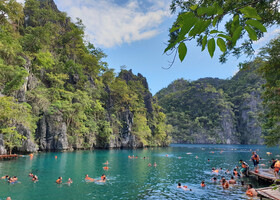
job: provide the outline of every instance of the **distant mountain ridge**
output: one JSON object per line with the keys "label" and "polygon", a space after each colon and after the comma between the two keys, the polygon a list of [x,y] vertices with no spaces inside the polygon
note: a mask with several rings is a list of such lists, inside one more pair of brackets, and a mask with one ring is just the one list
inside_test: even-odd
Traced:
{"label": "distant mountain ridge", "polygon": [[263,80],[257,71],[259,67],[257,63],[250,63],[245,69],[241,70],[234,76],[230,79],[226,80],[215,78],[202,78],[192,82],[182,79],[175,80],[169,85],[161,90],[155,95],[158,99],[159,105],[163,107],[168,123],[173,126],[172,136],[173,142],[192,143],[210,143],[214,144],[218,143],[229,144],[263,144],[262,132],[259,120],[259,114],[263,112],[261,96]]}

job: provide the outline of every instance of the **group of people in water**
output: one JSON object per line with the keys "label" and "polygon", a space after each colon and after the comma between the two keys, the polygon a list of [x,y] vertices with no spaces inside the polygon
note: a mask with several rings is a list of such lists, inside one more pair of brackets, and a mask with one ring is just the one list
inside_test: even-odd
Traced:
{"label": "group of people in water", "polygon": [[[236,185],[240,185],[246,189],[246,195],[253,197],[258,196],[256,191],[251,184],[245,185],[243,180],[237,181],[240,178],[245,176],[248,177],[249,175],[249,166],[244,160],[240,160],[241,167],[237,165],[231,172],[227,169],[226,171],[221,168],[212,168],[212,173],[214,176],[210,181],[215,184],[220,184],[223,189],[227,189],[231,186]],[[259,156],[256,152],[252,152],[251,159],[253,163],[255,172],[258,173],[259,171],[259,162],[261,158]],[[279,177],[278,173],[280,169],[280,161],[276,159],[272,159],[270,168],[271,166],[277,179]],[[90,177],[86,173],[84,180],[86,182],[100,182],[105,183],[107,179],[106,175],[102,173],[101,179],[95,179]],[[15,183],[20,183],[15,175],[11,177],[8,175],[6,175],[1,178],[12,184]],[[191,191],[193,190],[187,187],[189,186],[183,185],[179,181],[177,187],[185,191]],[[33,183],[39,180],[37,175],[33,174],[34,173],[29,173],[29,177],[32,178]],[[54,182],[57,184],[63,184],[62,177],[58,177],[58,179]],[[63,183],[70,186],[73,182],[72,178],[68,178],[67,182]],[[108,170],[109,161],[102,164],[106,165],[102,168],[105,170]],[[206,188],[206,182],[203,180],[200,185],[202,188]],[[128,156],[129,159],[137,159],[139,156]],[[219,181],[217,177],[222,174],[226,175],[221,177]],[[156,167],[158,163],[154,162],[153,166]],[[149,162],[148,166],[150,167],[153,165]],[[146,157],[143,157],[144,160],[150,158]],[[227,181],[225,176],[230,177]],[[9,196],[6,200],[11,200]],[[164,156],[168,157],[168,153]],[[210,162],[210,158],[206,161]],[[57,157],[54,158],[57,159]],[[181,159],[181,157],[178,158]]]}
{"label": "group of people in water", "polygon": [[[252,184],[249,184],[245,185],[244,181],[240,179],[240,184],[236,181],[240,178],[249,176],[249,166],[245,161],[241,160],[238,162],[242,165],[240,166],[236,166],[233,170],[231,175],[231,172],[227,169],[228,170],[224,170],[221,168],[212,168],[212,174],[215,174],[213,178],[211,179],[212,183],[217,184],[219,183],[223,189],[228,189],[230,186],[239,185],[245,189],[246,189],[246,195],[252,197],[256,197],[257,193],[255,189],[253,188]],[[259,164],[260,158],[258,154],[254,151],[252,155],[251,159],[253,163],[255,172],[259,174]],[[273,159],[272,159],[271,163],[271,168],[274,169],[275,174],[276,178],[280,169],[280,161]],[[193,190],[187,187],[189,186],[183,185],[179,182],[177,186],[177,188],[181,188],[185,191],[191,191]],[[221,180],[218,180],[217,176],[222,174],[229,175],[230,175],[230,177],[228,181],[225,176],[221,176]],[[205,181],[202,181],[200,185],[203,189],[206,185]],[[210,158],[206,161],[210,162]]]}

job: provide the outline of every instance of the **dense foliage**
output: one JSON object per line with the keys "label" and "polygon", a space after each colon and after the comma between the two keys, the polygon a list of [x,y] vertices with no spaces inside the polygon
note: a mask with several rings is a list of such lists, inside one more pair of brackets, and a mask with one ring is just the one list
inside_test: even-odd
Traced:
{"label": "dense foliage", "polygon": [[[105,56],[102,51],[84,40],[84,26],[79,18],[74,24],[66,14],[59,11],[52,0],[26,0],[24,8],[14,0],[5,0],[0,2],[0,93],[1,97],[0,114],[0,134],[5,134],[4,143],[11,149],[15,146],[20,146],[20,141],[25,138],[20,136],[15,127],[19,124],[23,125],[29,130],[34,133],[39,119],[43,116],[61,116],[67,127],[67,135],[69,146],[75,148],[110,147],[109,143],[121,137],[125,123],[122,116],[128,111],[134,118],[132,133],[140,145],[168,145],[168,127],[165,123],[165,116],[155,101],[151,99],[153,109],[148,112],[145,104],[143,95],[151,94],[143,84],[143,80],[131,80],[127,82],[121,77],[122,73],[129,73],[123,69],[119,77],[101,60]],[[15,135],[18,141],[10,142],[11,134]],[[31,139],[37,139],[33,134]]]}
{"label": "dense foliage", "polygon": [[228,80],[223,80],[215,78],[205,78],[191,82],[181,79],[172,82],[168,87],[161,90],[156,95],[167,116],[168,121],[173,127],[172,135],[175,142],[208,143],[240,143],[244,144],[249,143],[261,143],[260,133],[257,139],[251,136],[257,132],[260,125],[258,117],[263,110],[261,104],[260,96],[262,91],[262,85],[264,81],[257,72],[260,66],[256,60],[255,62],[247,63],[245,68],[241,70],[232,78]]}
{"label": "dense foliage", "polygon": [[264,116],[264,129],[268,131],[265,138],[268,145],[279,145],[280,141],[280,54],[279,56],[280,48],[280,36],[279,36],[273,40],[264,48],[260,54],[263,61],[265,61],[261,69],[262,74],[266,81],[265,86],[264,84],[265,92],[263,93],[264,105],[267,111]]}
{"label": "dense foliage", "polygon": [[[251,56],[254,52],[252,46],[252,42],[261,38],[266,31],[266,28],[276,24],[280,25],[279,1],[275,0],[234,0],[203,0],[199,1],[191,0],[173,0],[171,6],[171,11],[175,12],[177,8],[179,10],[179,14],[170,31],[170,40],[165,52],[172,50],[177,52],[178,50],[180,60],[183,61],[187,53],[187,48],[186,43],[192,40],[196,40],[198,45],[202,47],[202,51],[207,48],[211,57],[213,57],[217,45],[222,53],[220,60],[221,62],[225,62],[229,54],[232,54],[238,57],[241,53],[245,53]],[[248,39],[242,40],[241,45],[236,42],[241,39],[248,34]]]}

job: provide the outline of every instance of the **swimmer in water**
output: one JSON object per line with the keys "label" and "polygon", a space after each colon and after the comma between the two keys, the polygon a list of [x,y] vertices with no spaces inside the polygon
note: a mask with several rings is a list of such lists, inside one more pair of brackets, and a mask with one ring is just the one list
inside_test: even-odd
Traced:
{"label": "swimmer in water", "polygon": [[29,177],[33,177],[34,175],[31,173],[29,173]]}
{"label": "swimmer in water", "polygon": [[110,168],[106,165],[107,166],[103,167],[104,170],[108,170]]}
{"label": "swimmer in water", "polygon": [[35,175],[33,175],[32,181],[37,182],[38,181],[38,177]]}
{"label": "swimmer in water", "polygon": [[251,197],[256,197],[257,196],[257,192],[256,191],[252,186],[252,184],[248,184],[247,191],[246,190],[246,195],[250,196]]}
{"label": "swimmer in water", "polygon": [[7,197],[6,200],[12,200],[11,197]]}
{"label": "swimmer in water", "polygon": [[8,180],[9,178],[9,176],[7,175],[4,176],[0,179],[3,179]]}
{"label": "swimmer in water", "polygon": [[88,174],[85,176],[85,181],[88,182],[94,182],[96,180],[94,179],[89,177]]}
{"label": "swimmer in water", "polygon": [[215,177],[214,176],[211,180],[215,183],[217,182],[217,178]]}
{"label": "swimmer in water", "polygon": [[57,184],[62,184],[62,177],[58,177],[58,179],[56,181]]}
{"label": "swimmer in water", "polygon": [[180,188],[186,191],[188,190],[192,191],[192,189],[188,189],[188,187],[186,186],[182,186],[180,182],[179,182],[177,186],[177,188]]}
{"label": "swimmer in water", "polygon": [[109,163],[107,160],[104,164],[103,162],[104,165],[108,165]]}
{"label": "swimmer in water", "polygon": [[229,179],[229,184],[236,184],[236,181],[232,175],[230,181]]}
{"label": "swimmer in water", "polygon": [[73,183],[72,179],[70,178],[68,178],[67,184],[69,185]]}
{"label": "swimmer in water", "polygon": [[148,165],[150,168],[152,166],[150,162]]}
{"label": "swimmer in water", "polygon": [[98,182],[106,182],[107,178],[106,180],[106,177],[104,173],[101,177],[101,180],[96,181]]}
{"label": "swimmer in water", "polygon": [[194,157],[197,159],[198,159],[198,156]]}
{"label": "swimmer in water", "polygon": [[227,179],[223,178],[222,181],[222,185],[224,189],[228,189],[229,188],[229,184],[228,181],[225,180]]}
{"label": "swimmer in water", "polygon": [[204,181],[201,182],[201,187],[205,187],[206,185]]}
{"label": "swimmer in water", "polygon": [[155,161],[154,163],[154,167],[157,167],[157,165]]}

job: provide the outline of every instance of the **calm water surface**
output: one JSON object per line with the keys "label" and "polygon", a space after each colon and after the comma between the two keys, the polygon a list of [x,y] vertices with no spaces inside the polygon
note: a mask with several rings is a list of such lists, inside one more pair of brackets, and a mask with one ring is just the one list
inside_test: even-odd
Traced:
{"label": "calm water surface", "polygon": [[[253,164],[249,161],[251,154],[250,150],[258,150],[258,154],[263,158],[262,163],[268,166],[268,161],[273,157],[277,157],[280,153],[279,148],[266,148],[265,146],[249,145],[184,145],[176,144],[166,148],[155,148],[132,150],[106,150],[80,151],[61,153],[42,153],[34,154],[33,160],[27,156],[15,160],[5,161],[0,161],[0,175],[18,176],[20,184],[8,184],[4,180],[0,180],[0,199],[11,196],[13,200],[79,200],[102,199],[205,199],[250,199],[244,195],[245,189],[240,186],[234,186],[227,190],[223,190],[221,186],[213,184],[211,178],[215,175],[211,174],[211,167],[221,167],[232,171],[240,159],[247,161],[251,165]],[[86,183],[83,179],[86,174],[98,180],[103,173],[107,175],[108,181],[105,183]],[[57,185],[55,181],[61,175],[65,182],[70,176],[74,182],[71,186],[65,184],[61,185]],[[191,192],[176,188],[178,181],[194,190]],[[33,183],[27,174],[31,172],[39,176],[39,182]],[[260,187],[265,185],[258,185],[255,179],[251,178],[244,178],[245,183],[253,183],[255,187]],[[109,171],[103,172],[103,163],[109,161]],[[205,180],[207,186],[204,188],[200,188],[201,180]],[[148,167],[148,163],[152,163],[157,162],[157,167]],[[129,155],[137,155],[139,159],[128,159]],[[140,159],[145,156],[150,158],[146,160]],[[224,173],[224,172],[218,175],[218,180]],[[266,152],[271,152],[273,155],[267,155]],[[210,162],[206,161],[209,157]],[[57,160],[54,156],[58,156]]]}

